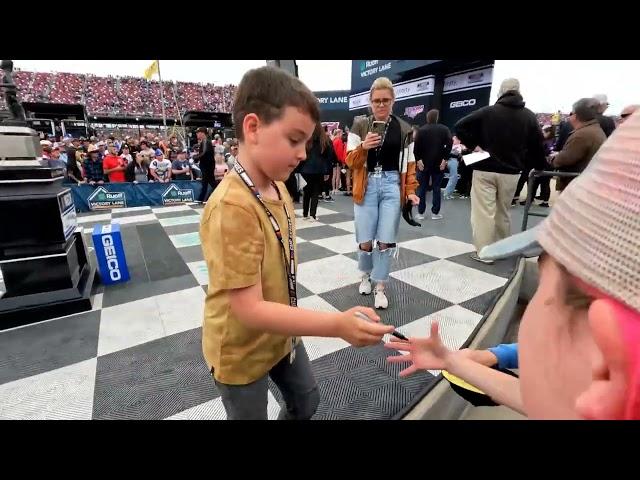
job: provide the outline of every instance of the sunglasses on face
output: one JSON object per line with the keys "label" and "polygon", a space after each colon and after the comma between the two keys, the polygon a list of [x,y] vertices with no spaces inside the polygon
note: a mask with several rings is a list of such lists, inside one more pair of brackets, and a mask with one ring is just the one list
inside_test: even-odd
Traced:
{"label": "sunglasses on face", "polygon": [[376,105],[377,106],[388,106],[391,102],[392,99],[388,98],[384,98],[382,99],[378,99],[372,100],[372,104]]}

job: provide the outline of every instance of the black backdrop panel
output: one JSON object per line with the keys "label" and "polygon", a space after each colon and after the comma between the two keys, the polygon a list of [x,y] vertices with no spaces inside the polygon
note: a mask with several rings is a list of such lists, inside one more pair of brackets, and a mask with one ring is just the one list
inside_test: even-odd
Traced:
{"label": "black backdrop panel", "polygon": [[483,107],[489,105],[493,72],[493,66],[488,66],[484,68],[450,74],[445,77],[441,106],[441,122],[453,130],[455,123],[470,113]]}

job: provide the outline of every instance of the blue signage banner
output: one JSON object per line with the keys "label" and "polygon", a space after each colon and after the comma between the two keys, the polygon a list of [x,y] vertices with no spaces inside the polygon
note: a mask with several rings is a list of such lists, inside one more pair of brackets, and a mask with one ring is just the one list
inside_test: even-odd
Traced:
{"label": "blue signage banner", "polygon": [[92,235],[95,251],[102,282],[104,285],[109,285],[128,281],[130,277],[126,261],[125,253],[119,223],[103,225],[95,225]]}
{"label": "blue signage banner", "polygon": [[198,198],[203,184],[199,181],[174,181],[170,183],[106,183],[102,185],[70,185],[75,207],[82,212],[132,207],[149,206],[155,207],[173,205],[191,202]]}
{"label": "blue signage banner", "polygon": [[410,70],[429,65],[441,61],[439,60],[353,60],[351,71],[351,93],[358,93],[369,89],[374,79],[382,76],[387,77],[394,83],[401,81],[401,74]]}

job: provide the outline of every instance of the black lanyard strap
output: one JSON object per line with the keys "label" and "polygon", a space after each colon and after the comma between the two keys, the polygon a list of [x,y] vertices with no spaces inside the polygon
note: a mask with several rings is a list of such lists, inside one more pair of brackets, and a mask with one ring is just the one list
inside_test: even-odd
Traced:
{"label": "black lanyard strap", "polygon": [[[236,158],[234,169],[241,179],[260,203],[264,209],[269,219],[275,234],[281,246],[285,265],[285,269],[287,277],[287,282],[289,293],[290,306],[297,307],[296,277],[295,254],[293,234],[293,228],[291,218],[285,203],[284,209],[288,225],[288,244],[289,256],[287,259],[286,248],[282,236],[280,227],[275,217],[270,211],[264,202],[260,193],[255,186],[248,174]],[[277,192],[280,199],[282,198],[278,187],[272,182],[273,186]]]}

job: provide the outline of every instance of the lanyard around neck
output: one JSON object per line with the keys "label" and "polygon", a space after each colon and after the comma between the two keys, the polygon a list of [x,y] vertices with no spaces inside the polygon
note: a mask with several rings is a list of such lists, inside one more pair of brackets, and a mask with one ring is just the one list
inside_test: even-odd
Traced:
{"label": "lanyard around neck", "polygon": [[[285,268],[289,293],[290,306],[297,307],[296,277],[295,254],[293,235],[293,228],[291,218],[285,203],[284,209],[288,225],[288,245],[289,257],[287,258],[287,249],[285,246],[280,227],[276,219],[264,202],[262,196],[247,173],[237,159],[234,165],[234,169],[240,178],[253,194],[255,198],[259,201],[268,217],[275,234],[281,246],[285,264]],[[280,191],[277,186],[272,182],[273,186],[281,199]]]}

